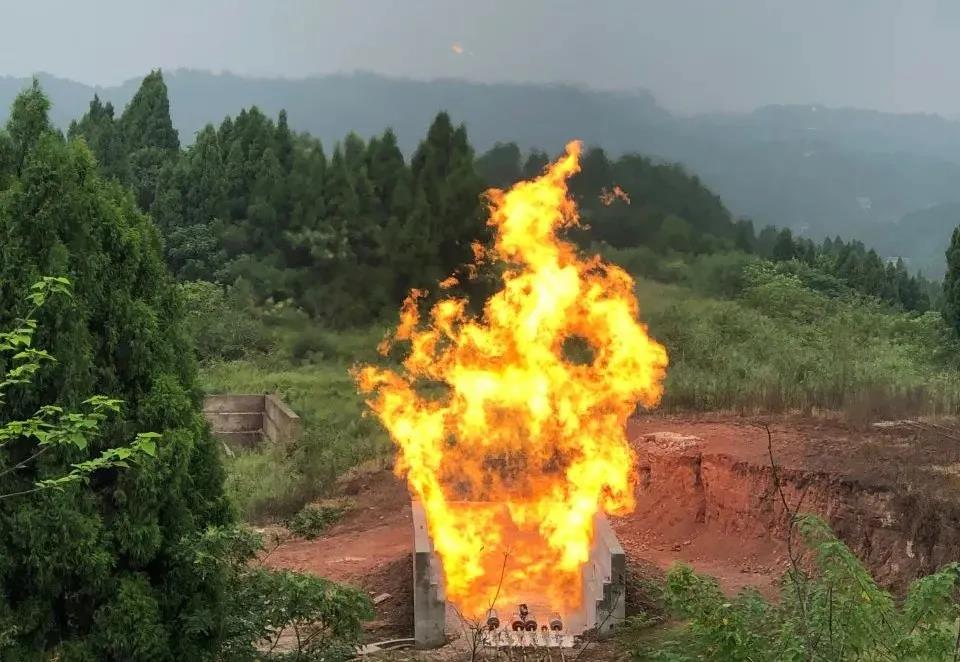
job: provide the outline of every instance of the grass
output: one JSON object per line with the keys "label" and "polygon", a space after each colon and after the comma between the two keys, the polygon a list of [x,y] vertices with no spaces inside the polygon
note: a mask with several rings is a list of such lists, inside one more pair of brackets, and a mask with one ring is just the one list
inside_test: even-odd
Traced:
{"label": "grass", "polygon": [[[938,313],[906,314],[848,292],[821,292],[806,287],[798,278],[755,259],[711,259],[702,272],[696,264],[677,267],[679,285],[639,278],[636,289],[642,318],[649,326],[651,335],[667,346],[670,362],[662,409],[668,411],[718,411],[764,412],[829,410],[844,412],[851,422],[919,414],[956,414],[960,409],[960,343]],[[390,453],[390,440],[374,417],[366,415],[349,370],[356,362],[374,361],[383,326],[338,333],[322,328],[298,312],[282,306],[274,310],[249,312],[263,328],[244,331],[259,340],[243,359],[227,360],[221,355],[207,356],[200,380],[206,392],[277,392],[303,419],[303,437],[292,448],[266,445],[228,460],[228,490],[247,520],[283,519],[298,511],[304,504],[328,493],[338,476],[357,464]],[[236,324],[223,325],[223,315],[238,313],[211,305],[214,327],[229,335]],[[200,318],[196,328],[202,332],[205,322]]]}
{"label": "grass", "polygon": [[[327,493],[337,478],[348,469],[364,461],[388,453],[390,441],[374,417],[363,415],[364,407],[349,371],[355,360],[369,360],[383,330],[333,334],[303,323],[297,325],[283,324],[272,327],[276,343],[270,354],[233,361],[219,361],[206,365],[201,372],[201,384],[207,393],[245,392],[250,393],[277,393],[302,419],[303,431],[300,439],[292,448],[263,444],[257,450],[237,453],[234,458],[227,458],[228,492],[244,517],[253,522],[283,518],[295,513],[307,502]],[[323,334],[325,351],[309,351],[299,356],[290,350],[293,342],[302,342],[302,334]]]}
{"label": "grass", "polygon": [[960,409],[960,382],[956,369],[960,355],[956,338],[936,312],[917,315],[893,312],[872,301],[855,298],[834,298],[809,290],[791,278],[766,275],[748,285],[733,299],[708,298],[686,287],[640,280],[637,287],[642,317],[648,324],[652,335],[667,346],[671,361],[662,408],[674,411],[738,410],[742,411],[841,410],[852,419],[920,414],[954,414]]}

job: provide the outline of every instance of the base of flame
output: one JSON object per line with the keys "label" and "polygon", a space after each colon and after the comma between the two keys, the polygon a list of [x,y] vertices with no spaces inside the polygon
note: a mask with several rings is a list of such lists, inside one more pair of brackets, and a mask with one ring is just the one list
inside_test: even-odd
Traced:
{"label": "base of flame", "polygon": [[[608,637],[625,618],[625,590],[626,562],[624,552],[604,513],[597,513],[594,523],[595,536],[590,558],[581,571],[583,598],[579,609],[560,614],[564,630],[544,632],[515,632],[510,629],[509,611],[516,605],[497,605],[501,615],[499,627],[484,633],[484,644],[493,647],[572,647],[575,641],[589,633],[599,638]],[[413,574],[414,594],[414,635],[416,647],[424,649],[441,647],[449,641],[447,622],[447,600],[444,588],[442,564],[434,549],[422,504],[416,498],[412,502],[412,515],[414,534]],[[547,608],[534,607],[538,601],[533,597],[530,602],[535,614],[542,613],[541,619],[548,617]]]}

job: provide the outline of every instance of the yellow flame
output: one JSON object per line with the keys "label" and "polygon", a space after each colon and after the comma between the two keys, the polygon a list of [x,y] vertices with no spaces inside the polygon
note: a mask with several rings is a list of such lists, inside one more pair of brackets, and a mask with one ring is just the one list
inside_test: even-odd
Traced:
{"label": "yellow flame", "polygon": [[431,306],[428,320],[420,319],[417,302],[423,293],[415,290],[403,305],[399,327],[380,349],[385,352],[397,341],[409,342],[409,353],[398,371],[365,365],[357,371],[359,387],[399,448],[397,469],[424,506],[435,548],[443,563],[447,596],[467,613],[480,614],[497,594],[503,601],[532,592],[545,596],[556,609],[577,607],[582,599],[580,570],[589,557],[596,512],[623,513],[634,508],[634,456],[625,436],[625,424],[638,402],[649,407],[659,403],[667,361],[665,348],[649,337],[639,318],[633,280],[622,270],[597,258],[581,259],[574,246],[556,237],[559,229],[578,224],[575,204],[568,194],[567,179],[579,171],[580,142],[569,143],[565,154],[538,178],[518,183],[510,191],[489,190],[490,224],[496,232],[492,251],[475,250],[476,259],[498,261],[503,267],[502,288],[488,299],[481,318],[469,316],[464,299],[446,298]]}

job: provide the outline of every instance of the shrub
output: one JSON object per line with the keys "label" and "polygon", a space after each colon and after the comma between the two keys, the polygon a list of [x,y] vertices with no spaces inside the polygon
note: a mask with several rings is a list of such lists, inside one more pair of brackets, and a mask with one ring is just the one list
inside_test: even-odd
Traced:
{"label": "shrub", "polygon": [[346,512],[346,506],[308,504],[288,521],[288,529],[297,536],[310,540],[317,538],[332,524],[342,519]]}
{"label": "shrub", "polygon": [[[217,617],[222,623],[221,646],[214,659],[223,662],[254,662],[291,660],[339,662],[353,658],[361,632],[362,622],[373,617],[372,603],[364,592],[311,575],[282,570],[274,571],[254,562],[263,545],[262,537],[243,527],[214,527],[186,539],[178,546],[177,555],[185,563],[192,564],[197,575],[222,577],[228,598]],[[204,618],[196,618],[183,624],[187,631],[202,630],[209,626]],[[283,634],[291,635],[292,648],[277,645]]]}
{"label": "shrub", "polygon": [[239,358],[251,351],[267,352],[272,346],[271,336],[254,309],[251,296],[245,282],[239,279],[234,286],[227,288],[214,283],[202,281],[192,281],[181,283],[179,289],[184,301],[185,319],[188,331],[193,340],[199,360],[205,362],[216,359],[230,360]]}
{"label": "shrub", "polygon": [[675,566],[667,575],[664,601],[673,616],[686,622],[654,647],[642,646],[635,652],[641,659],[679,662],[699,660],[781,660],[785,661],[818,660],[909,660],[934,662],[954,658],[960,649],[955,626],[960,609],[956,591],[960,584],[960,564],[951,564],[934,574],[915,581],[902,604],[897,604],[890,594],[880,588],[852,552],[838,540],[823,521],[810,515],[798,518],[796,527],[809,554],[809,572],[797,565],[784,578],[782,598],[778,603],[769,603],[753,590],[744,591],[731,600],[725,597],[713,579],[697,575],[688,566]]}

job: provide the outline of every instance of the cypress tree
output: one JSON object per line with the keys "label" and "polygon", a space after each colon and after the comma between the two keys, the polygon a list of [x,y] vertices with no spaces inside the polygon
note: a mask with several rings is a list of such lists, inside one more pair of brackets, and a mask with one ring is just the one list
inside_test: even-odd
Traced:
{"label": "cypress tree", "polygon": [[42,310],[36,343],[59,359],[30,386],[12,392],[0,414],[0,421],[22,418],[48,402],[71,408],[94,392],[124,400],[123,415],[105,425],[105,434],[86,451],[57,450],[46,454],[31,470],[0,477],[0,494],[57,473],[145,430],[162,433],[156,460],[119,472],[102,472],[87,486],[0,502],[0,622],[0,630],[16,625],[8,660],[203,660],[216,648],[221,627],[219,602],[225,590],[216,571],[200,577],[178,546],[184,537],[232,519],[223,490],[223,472],[217,448],[203,421],[190,343],[183,329],[181,303],[162,262],[159,233],[126,190],[100,176],[93,156],[82,141],[65,142],[49,125],[46,100],[36,85],[16,102],[7,129],[18,158],[0,180],[0,323],[19,313],[19,295],[42,274],[65,274],[73,281],[73,299],[53,302]]}
{"label": "cypress tree", "polygon": [[156,194],[161,168],[179,155],[179,138],[170,116],[168,93],[161,73],[158,69],[147,76],[119,119],[119,128],[126,156],[126,183],[133,189],[140,208],[146,211],[151,209]]}
{"label": "cypress tree", "polygon": [[793,259],[796,255],[796,249],[791,232],[789,228],[783,228],[778,234],[772,249],[772,258],[777,261],[787,261]]}
{"label": "cypress tree", "polygon": [[947,268],[943,283],[944,299],[943,315],[947,322],[960,334],[960,225],[953,232],[949,246],[946,252]]}

